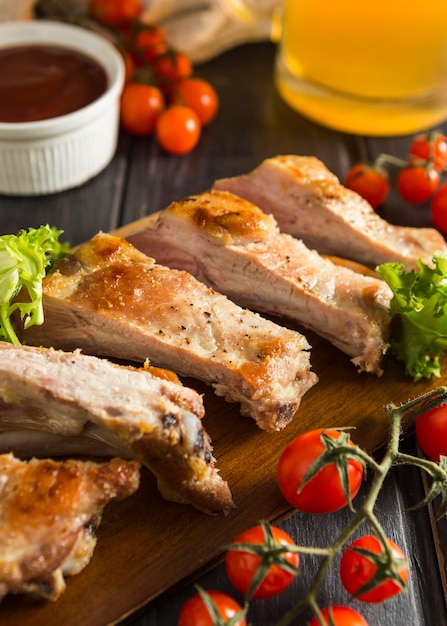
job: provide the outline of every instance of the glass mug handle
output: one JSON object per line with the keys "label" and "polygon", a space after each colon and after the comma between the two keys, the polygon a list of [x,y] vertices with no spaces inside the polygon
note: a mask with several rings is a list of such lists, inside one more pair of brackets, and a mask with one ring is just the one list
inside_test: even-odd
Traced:
{"label": "glass mug handle", "polygon": [[255,28],[267,38],[275,42],[279,41],[281,30],[281,23],[280,16],[282,7],[284,0],[217,0],[230,18],[234,20]]}

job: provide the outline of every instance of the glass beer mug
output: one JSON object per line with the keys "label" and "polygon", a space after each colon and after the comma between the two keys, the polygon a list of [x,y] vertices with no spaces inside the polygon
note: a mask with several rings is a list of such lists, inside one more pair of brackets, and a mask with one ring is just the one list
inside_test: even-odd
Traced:
{"label": "glass beer mug", "polygon": [[280,95],[292,108],[320,124],[350,133],[370,135],[399,135],[412,133],[441,124],[447,117],[447,0],[377,0],[360,3],[356,0],[258,0],[219,0],[237,19],[265,24],[266,32],[278,45],[274,74],[275,83]]}

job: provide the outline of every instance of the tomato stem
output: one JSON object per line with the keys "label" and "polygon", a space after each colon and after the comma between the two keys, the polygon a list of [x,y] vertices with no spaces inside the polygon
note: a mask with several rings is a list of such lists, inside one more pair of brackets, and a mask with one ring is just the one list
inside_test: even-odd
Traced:
{"label": "tomato stem", "polygon": [[[351,520],[328,548],[307,548],[299,547],[300,551],[319,555],[323,557],[306,596],[276,622],[275,626],[287,626],[306,610],[310,608],[321,624],[326,624],[317,602],[317,595],[323,580],[338,553],[344,548],[355,532],[365,521],[369,522],[382,547],[386,572],[397,572],[393,579],[402,588],[404,584],[397,571],[402,565],[401,559],[397,559],[393,554],[384,530],[374,511],[376,503],[386,477],[393,467],[404,464],[419,467],[429,474],[433,480],[433,486],[430,492],[420,505],[427,504],[441,493],[442,498],[441,511],[446,515],[447,503],[447,458],[443,457],[439,464],[431,461],[400,452],[399,448],[402,422],[404,417],[410,412],[413,420],[420,414],[432,407],[445,403],[447,398],[447,387],[440,387],[408,401],[400,406],[389,404],[385,406],[385,412],[389,415],[390,421],[389,441],[382,459],[379,463],[366,452],[355,446],[355,454],[373,469],[374,473],[362,506],[353,516]],[[377,585],[383,575],[379,568],[377,578]],[[352,447],[345,451],[352,455]]]}
{"label": "tomato stem", "polygon": [[395,156],[384,153],[382,153],[374,160],[374,166],[378,168],[382,168],[385,164],[389,164],[394,165],[398,167],[404,167],[408,165],[408,162]]}

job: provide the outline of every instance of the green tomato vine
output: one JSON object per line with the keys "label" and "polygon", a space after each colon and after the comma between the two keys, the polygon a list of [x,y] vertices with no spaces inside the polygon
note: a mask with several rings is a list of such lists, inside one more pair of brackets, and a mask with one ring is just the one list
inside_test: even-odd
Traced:
{"label": "green tomato vine", "polygon": [[[367,584],[368,590],[387,580],[393,580],[402,590],[406,585],[400,574],[401,567],[408,565],[405,559],[395,556],[380,521],[375,513],[375,506],[385,480],[391,470],[397,466],[410,465],[420,468],[430,480],[430,486],[426,495],[413,509],[428,505],[439,499],[436,514],[437,521],[447,514],[447,457],[441,456],[439,463],[401,452],[399,447],[404,416],[409,416],[412,422],[420,415],[447,402],[447,387],[440,387],[399,405],[391,403],[384,408],[390,420],[389,440],[380,462],[356,445],[347,447],[347,429],[341,429],[342,445],[336,446],[323,433],[322,440],[325,446],[330,445],[322,455],[327,457],[327,462],[333,463],[335,453],[337,463],[346,463],[348,459],[355,458],[372,472],[370,486],[361,506],[358,510],[352,509],[352,518],[331,545],[326,547],[288,546],[286,551],[317,556],[321,559],[317,571],[305,596],[277,621],[274,626],[288,626],[308,609],[312,610],[319,624],[326,626],[327,622],[318,603],[318,594],[325,576],[339,553],[346,547],[356,531],[365,523],[369,523],[372,532],[379,542],[382,550],[381,554],[364,551],[365,556],[371,560],[377,568],[373,578]],[[239,619],[247,613],[250,602],[257,585],[261,583],[270,566],[274,563],[280,566],[283,561],[284,547],[278,547],[276,554],[268,524],[261,521],[266,538],[265,546],[253,545],[252,549],[246,544],[239,546],[232,544],[231,549],[242,549],[250,551],[262,557],[255,583],[251,585],[246,597],[242,612],[237,615]],[[345,493],[350,506],[349,493]],[[206,596],[206,592],[200,589],[201,594]],[[364,593],[365,587],[358,591]]]}

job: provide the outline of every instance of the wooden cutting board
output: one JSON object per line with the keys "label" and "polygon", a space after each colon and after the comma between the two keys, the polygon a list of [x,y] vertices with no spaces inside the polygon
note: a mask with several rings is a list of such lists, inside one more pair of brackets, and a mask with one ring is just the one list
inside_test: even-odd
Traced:
{"label": "wooden cutting board", "polygon": [[[276,464],[285,445],[300,433],[313,428],[354,426],[353,440],[371,453],[387,441],[388,419],[383,407],[390,402],[399,403],[447,382],[437,379],[415,383],[404,376],[403,367],[391,358],[385,359],[383,376],[379,378],[368,374],[359,374],[347,357],[322,339],[288,322],[273,320],[304,332],[312,345],[312,365],[320,380],[305,396],[293,422],[279,433],[266,433],[259,430],[252,419],[240,415],[237,406],[226,403],[203,384],[191,379],[183,379],[184,383],[203,393],[206,412],[204,423],[213,441],[215,456],[222,475],[229,483],[237,507],[227,516],[207,516],[189,506],[166,502],[159,496],[153,476],[143,469],[140,489],[129,499],[109,505],[104,511],[103,520],[98,532],[98,543],[90,563],[79,575],[67,579],[67,590],[56,603],[37,602],[19,597],[7,597],[0,606],[0,623],[4,626],[46,626],[53,623],[68,626],[99,626],[114,624],[176,585],[191,579],[206,567],[216,563],[222,553],[221,547],[233,540],[238,533],[262,519],[273,521],[283,518],[292,512],[280,494],[276,482]],[[118,230],[115,234],[126,236],[155,217],[149,216]]]}

